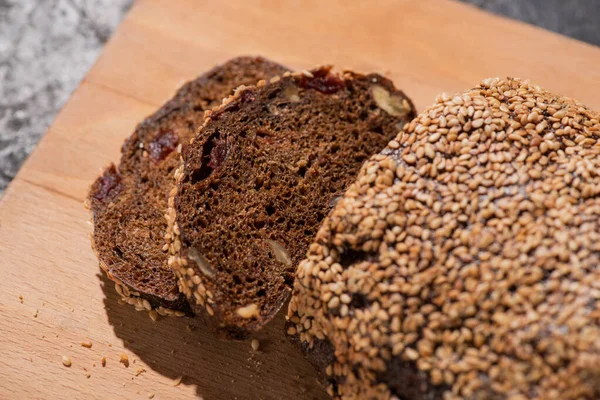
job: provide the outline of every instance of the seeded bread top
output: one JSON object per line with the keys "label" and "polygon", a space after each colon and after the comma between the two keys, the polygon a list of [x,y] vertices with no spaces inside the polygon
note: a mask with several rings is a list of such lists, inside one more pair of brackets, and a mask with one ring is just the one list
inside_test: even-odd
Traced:
{"label": "seeded bread top", "polygon": [[167,226],[164,216],[170,189],[173,183],[172,175],[179,162],[178,146],[192,137],[203,119],[205,111],[219,104],[223,98],[231,94],[233,89],[242,84],[253,84],[260,80],[286,72],[286,68],[259,57],[238,57],[216,67],[180,88],[174,97],[153,114],[138,125],[132,135],[125,141],[119,166],[107,168],[103,175],[92,185],[89,196],[94,225],[93,241],[102,267],[117,284],[118,289],[129,302],[143,308],[158,307],[160,312],[165,307],[172,309],[187,309],[187,302],[178,289],[176,279],[168,265],[164,238]]}
{"label": "seeded bread top", "polygon": [[[444,95],[414,120],[380,154],[371,158],[324,224],[298,270],[289,311],[289,334],[298,335],[305,347],[328,340],[335,350],[335,361],[327,369],[332,394],[345,398],[357,398],[531,399],[596,399],[600,397],[600,190],[600,115],[579,103],[518,79],[488,79],[473,89],[453,97]],[[410,380],[395,382],[388,371],[417,370]]]}
{"label": "seeded bread top", "polygon": [[241,88],[220,107],[209,112],[199,133],[182,151],[183,163],[176,173],[178,184],[171,200],[168,216],[172,234],[171,251],[175,256],[170,262],[180,277],[180,284],[195,312],[229,335],[240,336],[259,329],[271,320],[288,299],[297,263],[303,258],[322,220],[355,177],[365,159],[381,150],[415,114],[410,100],[387,79],[377,74],[335,73],[324,67],[301,73],[283,75],[249,88]]}

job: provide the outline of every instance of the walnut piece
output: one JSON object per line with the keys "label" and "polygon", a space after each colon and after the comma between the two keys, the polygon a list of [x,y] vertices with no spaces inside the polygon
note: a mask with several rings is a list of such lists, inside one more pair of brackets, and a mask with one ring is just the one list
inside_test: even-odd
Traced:
{"label": "walnut piece", "polygon": [[288,266],[292,266],[292,261],[287,250],[285,248],[280,242],[274,240],[266,239],[267,242],[271,247],[277,260],[283,263]]}
{"label": "walnut piece", "polygon": [[200,252],[197,248],[191,247],[188,251],[188,258],[195,262],[198,267],[203,274],[213,279],[216,275],[216,272],[208,261]]}
{"label": "walnut piece", "polygon": [[371,90],[372,95],[379,108],[382,109],[392,116],[400,117],[404,117],[410,113],[411,109],[409,102],[404,98],[398,95],[392,95],[385,89],[382,86],[374,85]]}

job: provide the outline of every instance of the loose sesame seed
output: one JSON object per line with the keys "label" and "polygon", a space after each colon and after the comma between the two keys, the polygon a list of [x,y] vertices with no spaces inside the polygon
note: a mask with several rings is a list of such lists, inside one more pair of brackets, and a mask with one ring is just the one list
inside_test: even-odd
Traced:
{"label": "loose sesame seed", "polygon": [[72,362],[70,358],[71,357],[65,356],[63,354],[62,359],[62,364],[66,367],[70,367],[72,366]]}
{"label": "loose sesame seed", "polygon": [[258,351],[260,344],[258,340],[257,339],[253,339],[251,343],[251,348],[252,346],[253,351]]}
{"label": "loose sesame seed", "polygon": [[176,387],[180,385],[183,379],[183,376],[181,376],[177,377],[172,383],[172,386]]}

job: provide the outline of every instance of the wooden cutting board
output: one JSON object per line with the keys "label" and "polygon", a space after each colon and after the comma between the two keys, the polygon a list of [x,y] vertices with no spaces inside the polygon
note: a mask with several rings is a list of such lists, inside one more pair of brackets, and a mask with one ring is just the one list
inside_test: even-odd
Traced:
{"label": "wooden cutting board", "polygon": [[[326,395],[317,384],[313,370],[281,336],[282,318],[257,336],[262,346],[254,353],[249,342],[220,342],[191,318],[164,318],[155,323],[146,314],[118,304],[114,288],[102,275],[88,242],[88,215],[82,204],[89,184],[110,161],[118,160],[121,143],[132,131],[137,122],[157,109],[181,84],[233,56],[258,53],[294,68],[308,68],[320,62],[366,71],[384,72],[412,97],[420,110],[432,103],[437,93],[463,91],[489,76],[518,76],[578,99],[598,110],[600,106],[600,49],[535,28],[496,17],[449,0],[312,1],[252,1],[138,0],[101,55],[0,201],[0,398],[101,398],[154,398],[259,399],[323,399]],[[62,366],[62,355],[71,357],[72,367]],[[119,362],[121,354],[129,356],[129,368]],[[92,348],[81,347],[81,341],[91,341]],[[172,382],[182,375],[181,385],[174,386]],[[106,367],[101,366],[101,358],[106,356]]]}

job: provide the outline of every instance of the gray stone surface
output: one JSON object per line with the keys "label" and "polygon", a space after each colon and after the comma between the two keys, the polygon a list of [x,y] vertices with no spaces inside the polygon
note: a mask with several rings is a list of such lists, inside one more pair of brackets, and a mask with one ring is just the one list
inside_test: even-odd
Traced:
{"label": "gray stone surface", "polygon": [[[103,46],[131,4],[133,0],[0,0],[0,196],[8,183],[14,176],[24,160],[37,143],[79,82],[98,56]],[[538,25],[557,32],[600,45],[600,0],[461,0],[487,10]]]}
{"label": "gray stone surface", "polygon": [[0,194],[14,176],[24,160],[37,143],[79,82],[98,56],[100,51],[130,5],[130,0],[0,0]]}
{"label": "gray stone surface", "polygon": [[537,25],[549,30],[584,41],[600,46],[600,1],[596,0],[460,0],[466,3],[470,3],[486,10],[535,25]]}

